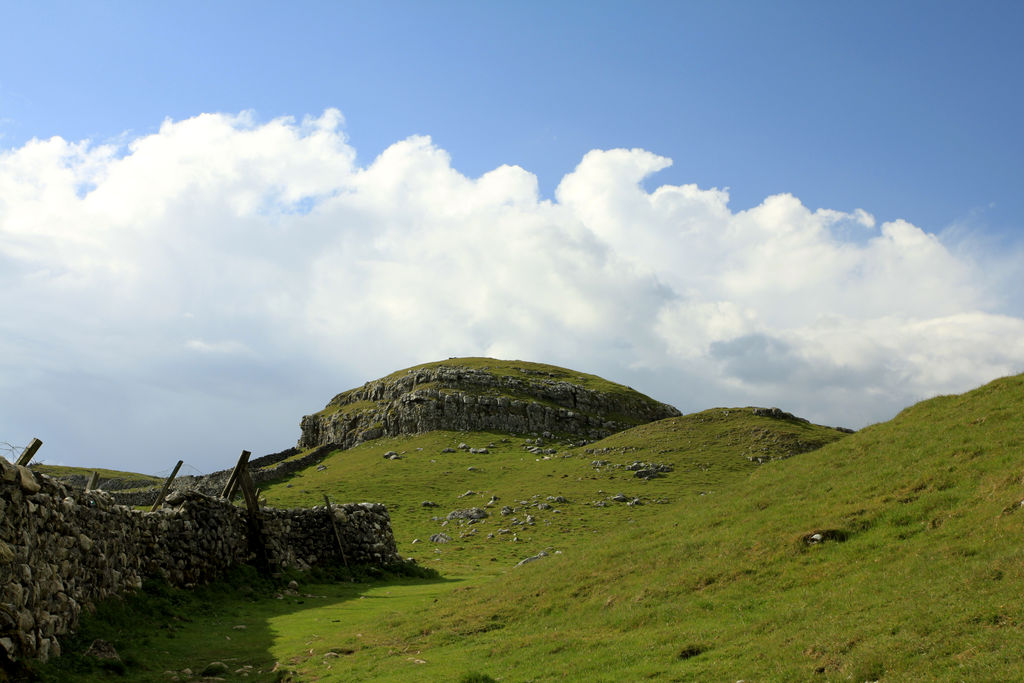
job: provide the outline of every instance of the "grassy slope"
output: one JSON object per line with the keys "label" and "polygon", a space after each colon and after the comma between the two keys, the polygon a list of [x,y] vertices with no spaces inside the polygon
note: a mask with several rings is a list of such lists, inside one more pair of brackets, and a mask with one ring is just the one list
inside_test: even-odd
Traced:
{"label": "grassy slope", "polygon": [[[907,410],[892,422],[875,426],[824,449],[758,469],[725,494],[669,505],[651,528],[639,524],[618,530],[585,554],[556,557],[524,567],[499,585],[486,586],[430,614],[398,618],[392,629],[411,645],[427,651],[433,644],[436,657],[496,658],[493,671],[510,673],[509,679],[569,677],[592,680],[637,680],[647,677],[675,680],[879,680],[1007,680],[1017,677],[1024,659],[1024,611],[1018,598],[1024,588],[1024,554],[1017,543],[1024,512],[1016,512],[1024,493],[1019,454],[1024,441],[1024,376],[998,381],[966,396],[934,399]],[[456,625],[497,615],[505,628],[451,644],[445,642]],[[817,530],[846,540],[808,546],[803,539]],[[527,652],[504,644],[529,645]]]}
{"label": "grassy slope", "polygon": [[[1024,478],[1019,464],[1024,438],[1024,376],[1002,379],[963,396],[936,398],[908,409],[891,422],[873,426],[812,452],[758,466],[747,459],[751,454],[786,455],[796,443],[840,435],[832,430],[718,409],[637,428],[584,449],[565,449],[547,459],[522,451],[522,440],[499,434],[434,433],[406,439],[382,439],[328,457],[325,471],[310,470],[265,490],[273,505],[311,505],[326,491],[335,500],[381,500],[388,503],[401,552],[441,571],[447,581],[412,581],[359,588],[325,585],[303,589],[325,597],[285,610],[240,603],[230,619],[258,625],[264,635],[246,656],[252,661],[280,662],[303,680],[454,680],[473,670],[504,680],[1008,680],[1024,666],[1023,554],[1017,542],[1023,520]],[[493,494],[501,497],[488,520],[472,527],[430,519],[457,508],[485,504]],[[672,464],[676,470],[663,479],[639,481],[623,468],[591,466],[599,458],[622,466],[637,459]],[[223,646],[203,635],[216,625],[199,618],[179,633],[193,642],[196,662],[215,658]],[[506,503],[535,518],[533,526],[514,526],[496,511]],[[462,441],[477,446],[496,444],[488,455],[439,452]],[[620,491],[647,504],[591,505]],[[569,499],[548,511],[527,506],[552,494]],[[552,554],[516,569],[515,562],[543,550]],[[426,542],[438,530],[453,536],[447,545]],[[384,460],[385,450],[404,452],[402,460]],[[809,546],[804,540],[818,531],[826,540]],[[427,498],[441,507],[421,508]]]}
{"label": "grassy slope", "polygon": [[32,469],[52,477],[79,475],[89,478],[97,471],[102,479],[113,479],[136,480],[140,482],[140,486],[145,485],[155,485],[162,484],[165,478],[136,473],[98,468],[94,469],[77,467],[41,464],[42,463],[32,464]]}
{"label": "grassy slope", "polygon": [[448,365],[455,365],[476,370],[485,370],[494,375],[511,377],[570,382],[591,390],[623,395],[635,393],[631,388],[607,380],[598,376],[546,364],[516,360],[505,360],[483,357],[466,357],[426,363],[389,374],[385,379],[395,379],[405,375],[410,371]]}

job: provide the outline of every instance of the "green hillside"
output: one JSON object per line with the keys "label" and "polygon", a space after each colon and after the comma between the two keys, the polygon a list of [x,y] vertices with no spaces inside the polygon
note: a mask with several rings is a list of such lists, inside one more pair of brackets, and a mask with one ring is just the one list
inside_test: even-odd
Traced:
{"label": "green hillside", "polygon": [[[388,504],[400,552],[439,572],[440,579],[391,578],[378,583],[309,583],[305,600],[242,599],[173,629],[176,638],[143,645],[124,643],[140,666],[136,680],[168,680],[163,671],[227,657],[248,663],[247,680],[458,680],[473,672],[503,681],[582,680],[1013,680],[1024,663],[1023,553],[1016,542],[1024,522],[1024,472],[1020,465],[1024,434],[1024,375],[1002,379],[961,396],[935,398],[907,409],[893,420],[850,435],[766,410],[719,408],[639,426],[582,448],[499,433],[440,432],[373,441],[329,455],[322,464],[264,488],[271,506],[316,505],[326,492],[334,500],[375,500]],[[489,514],[473,524],[447,515],[474,506]],[[245,639],[229,630],[238,623],[251,624]]]}
{"label": "green hillside", "polygon": [[159,485],[165,480],[160,477],[123,471],[99,468],[95,469],[37,463],[33,462],[30,466],[34,470],[55,478],[78,476],[87,480],[95,473],[99,474],[101,481],[114,479],[123,481],[125,488]]}

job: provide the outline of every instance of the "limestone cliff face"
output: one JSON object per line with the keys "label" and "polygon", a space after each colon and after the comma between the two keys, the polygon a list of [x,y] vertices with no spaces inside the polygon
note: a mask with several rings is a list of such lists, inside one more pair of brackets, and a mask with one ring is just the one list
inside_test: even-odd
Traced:
{"label": "limestone cliff face", "polygon": [[525,434],[549,432],[594,440],[645,422],[681,415],[678,410],[621,385],[560,368],[526,362],[485,359],[454,359],[408,369],[335,396],[322,412],[302,418],[299,448],[332,444],[346,448],[374,438],[426,432],[434,430],[489,430]]}

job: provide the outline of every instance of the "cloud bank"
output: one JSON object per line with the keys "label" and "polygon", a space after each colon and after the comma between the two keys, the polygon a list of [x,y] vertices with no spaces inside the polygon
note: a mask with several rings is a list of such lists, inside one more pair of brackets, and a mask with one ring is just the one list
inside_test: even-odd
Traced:
{"label": "cloud bank", "polygon": [[225,466],[240,450],[277,451],[297,439],[299,416],[318,409],[335,393],[406,365],[459,355],[484,355],[550,362],[604,375],[689,411],[719,405],[772,404],[824,423],[860,427],[929,395],[965,390],[996,377],[1024,370],[1024,321],[1005,308],[1015,270],[994,256],[963,251],[903,220],[878,224],[867,211],[810,210],[791,194],[773,195],[749,210],[732,211],[727,191],[693,185],[644,187],[671,160],[641,149],[593,150],[561,181],[552,200],[539,197],[536,176],[517,166],[501,166],[477,178],[465,177],[427,136],[403,139],[363,166],[344,134],[341,113],[330,109],[318,117],[257,122],[249,115],[206,114],[175,122],[121,146],[40,139],[0,153],[0,398],[0,442],[52,437],[50,461],[161,471],[181,457],[202,470]]}

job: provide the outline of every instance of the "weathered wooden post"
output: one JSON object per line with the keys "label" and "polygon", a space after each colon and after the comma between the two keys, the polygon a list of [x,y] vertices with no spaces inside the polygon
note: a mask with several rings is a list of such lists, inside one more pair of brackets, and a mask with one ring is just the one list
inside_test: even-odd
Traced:
{"label": "weathered wooden post", "polygon": [[24,450],[18,459],[16,464],[20,466],[28,466],[29,463],[42,444],[41,440],[37,438],[33,438],[32,442]]}
{"label": "weathered wooden post", "polygon": [[248,460],[251,454],[248,450],[243,450],[236,465],[232,471],[220,497],[226,498],[229,500],[233,497],[237,489],[239,483],[238,479],[241,471],[247,468]]}
{"label": "weathered wooden post", "polygon": [[247,466],[248,450],[243,453],[246,462],[240,462],[241,468],[235,477],[236,485],[241,488],[246,504],[250,551],[256,555],[256,559],[259,569],[269,573],[270,565],[263,529],[258,499],[255,488]]}
{"label": "weathered wooden post", "polygon": [[100,477],[100,473],[98,471],[94,471],[91,475],[87,483],[85,490],[88,491],[94,490],[98,485]]}
{"label": "weathered wooden post", "polygon": [[333,530],[336,541],[338,547],[345,566],[349,567],[342,540],[335,516],[334,517],[332,506],[327,494],[324,494],[324,499],[327,511]]}
{"label": "weathered wooden post", "polygon": [[247,467],[239,474],[238,481],[241,488],[248,512],[252,515],[259,515],[260,510],[255,488]]}
{"label": "weathered wooden post", "polygon": [[162,504],[167,493],[180,468],[183,464],[183,460],[179,460],[170,475],[165,482],[151,509],[154,512],[158,510]]}

